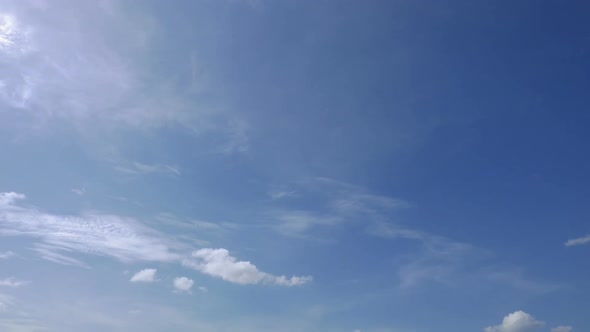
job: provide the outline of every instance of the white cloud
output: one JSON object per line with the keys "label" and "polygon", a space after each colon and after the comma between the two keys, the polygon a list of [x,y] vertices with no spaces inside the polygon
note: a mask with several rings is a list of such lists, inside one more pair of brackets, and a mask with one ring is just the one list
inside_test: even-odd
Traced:
{"label": "white cloud", "polygon": [[46,213],[33,207],[24,207],[16,204],[18,200],[26,199],[24,195],[15,193],[0,193],[0,235],[7,236],[27,236],[37,239],[33,249],[44,258],[53,262],[72,265],[84,266],[86,265],[71,255],[89,254],[100,256],[109,256],[124,262],[139,261],[173,261],[178,260],[180,256],[172,252],[170,248],[173,244],[162,235],[132,219],[114,215],[95,213],[88,213],[77,216],[69,215],[61,215]]}
{"label": "white cloud", "polygon": [[583,237],[569,240],[565,243],[565,246],[571,246],[582,245],[590,243],[590,234]]}
{"label": "white cloud", "polygon": [[155,277],[156,277],[157,270],[155,269],[144,269],[140,271],[133,275],[129,281],[132,282],[153,282],[157,281]]}
{"label": "white cloud", "polygon": [[186,277],[178,277],[174,279],[173,284],[175,288],[179,291],[190,292],[190,291],[194,284],[193,280]]}
{"label": "white cloud", "polygon": [[552,329],[551,332],[570,332],[574,329],[570,326],[559,326]]}
{"label": "white cloud", "polygon": [[503,321],[500,325],[487,327],[484,331],[487,332],[523,332],[532,331],[539,328],[544,326],[544,322],[539,321],[529,314],[523,311],[516,311],[504,317]]}
{"label": "white cloud", "polygon": [[19,200],[23,200],[27,197],[23,194],[12,192],[2,192],[4,193],[0,193],[0,207],[12,205],[14,203]]}
{"label": "white cloud", "polygon": [[0,259],[7,259],[12,257],[16,255],[15,253],[11,251],[6,251],[8,252],[0,252]]}
{"label": "white cloud", "polygon": [[184,260],[185,265],[205,274],[220,278],[226,281],[243,285],[248,284],[253,284],[266,283],[284,286],[292,286],[305,284],[313,279],[309,276],[303,277],[294,276],[290,278],[283,276],[275,276],[261,271],[253,264],[247,261],[239,261],[234,257],[229,254],[228,250],[221,248],[219,249],[205,248],[192,253],[193,260]]}
{"label": "white cloud", "polygon": [[9,277],[11,278],[0,279],[0,287],[14,287],[12,288],[19,287],[25,285],[29,283],[29,281],[17,280],[17,279],[13,277]]}

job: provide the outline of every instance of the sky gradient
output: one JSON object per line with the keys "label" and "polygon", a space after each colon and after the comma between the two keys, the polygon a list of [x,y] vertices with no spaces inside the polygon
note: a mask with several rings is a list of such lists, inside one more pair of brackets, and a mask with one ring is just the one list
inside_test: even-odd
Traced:
{"label": "sky gradient", "polygon": [[572,332],[590,331],[590,204],[590,154],[590,93],[590,5],[583,1],[474,1],[452,0],[335,1],[253,0],[127,1],[6,0],[0,3],[0,332],[188,331],[365,332]]}

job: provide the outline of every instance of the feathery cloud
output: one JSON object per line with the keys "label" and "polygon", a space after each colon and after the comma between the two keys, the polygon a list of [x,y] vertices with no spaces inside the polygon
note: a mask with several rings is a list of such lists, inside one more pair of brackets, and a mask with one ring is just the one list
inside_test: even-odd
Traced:
{"label": "feathery cloud", "polygon": [[170,249],[170,245],[164,236],[132,219],[114,215],[94,213],[88,213],[77,216],[46,213],[33,207],[25,207],[15,204],[20,200],[25,200],[25,195],[10,192],[0,194],[0,235],[7,236],[27,236],[37,239],[33,249],[46,259],[57,263],[84,266],[84,264],[71,255],[87,254],[101,256],[109,256],[124,262],[137,261],[173,261],[179,259],[179,255],[174,253]]}

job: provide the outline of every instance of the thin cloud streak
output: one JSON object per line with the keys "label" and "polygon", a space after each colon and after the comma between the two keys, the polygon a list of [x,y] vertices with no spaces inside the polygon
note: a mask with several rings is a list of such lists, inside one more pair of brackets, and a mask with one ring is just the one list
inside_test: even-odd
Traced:
{"label": "thin cloud streak", "polygon": [[590,234],[583,237],[572,239],[568,240],[564,245],[569,247],[572,246],[584,245],[590,243]]}
{"label": "thin cloud streak", "polygon": [[10,287],[14,288],[19,287],[26,285],[30,283],[30,281],[19,280],[13,277],[8,277],[10,278],[0,279],[0,287]]}
{"label": "thin cloud streak", "polygon": [[137,162],[134,162],[127,166],[117,166],[113,168],[119,172],[134,175],[162,174],[166,174],[180,177],[181,173],[178,168],[170,165],[154,164],[145,164]]}

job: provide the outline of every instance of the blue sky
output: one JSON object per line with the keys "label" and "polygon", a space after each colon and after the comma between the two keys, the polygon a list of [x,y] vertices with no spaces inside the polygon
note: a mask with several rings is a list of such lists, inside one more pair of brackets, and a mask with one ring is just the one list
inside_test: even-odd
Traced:
{"label": "blue sky", "polygon": [[590,218],[589,95],[589,6],[582,1],[296,1],[284,0],[114,1],[7,1],[0,3],[0,331],[131,331],[424,332],[428,331],[563,332],[590,330],[587,308],[590,297]]}

